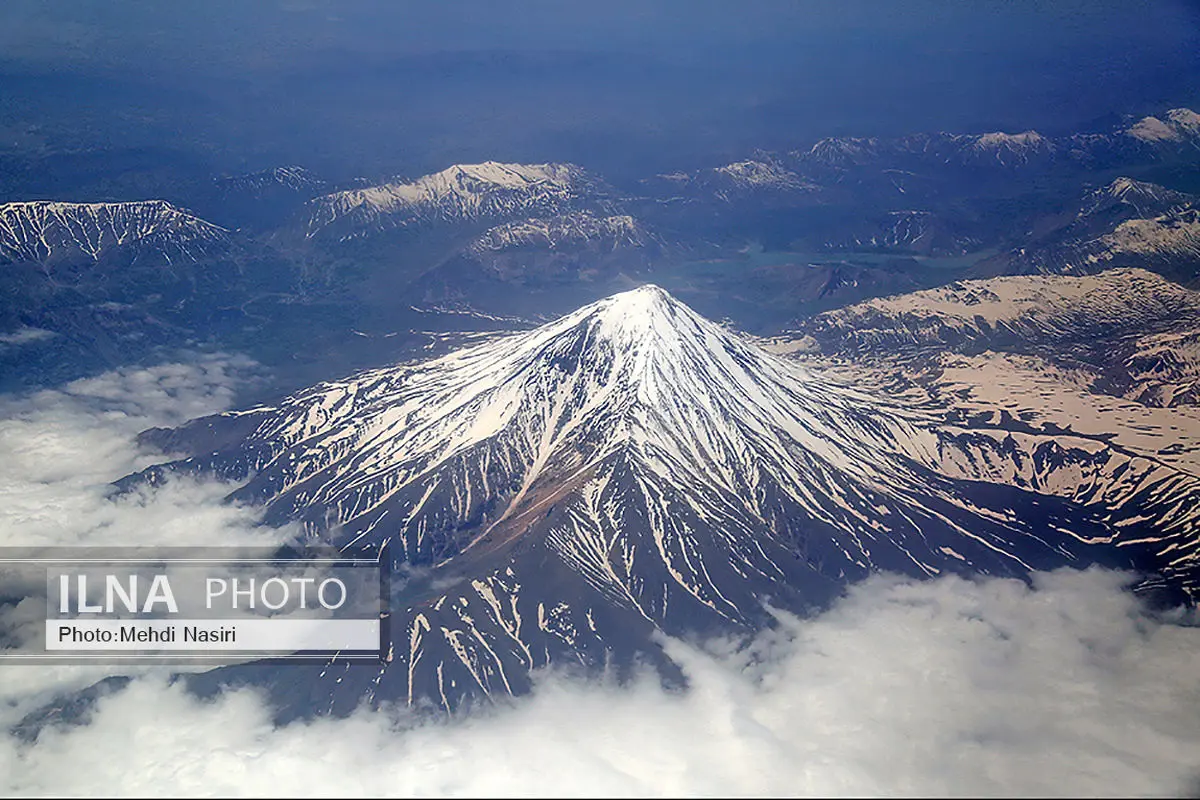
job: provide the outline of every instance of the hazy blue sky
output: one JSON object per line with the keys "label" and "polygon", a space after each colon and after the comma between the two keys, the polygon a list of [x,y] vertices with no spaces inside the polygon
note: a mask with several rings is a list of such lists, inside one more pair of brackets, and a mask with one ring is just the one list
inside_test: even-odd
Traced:
{"label": "hazy blue sky", "polygon": [[253,162],[308,157],[337,170],[423,169],[454,158],[592,158],[607,162],[663,157],[683,159],[798,143],[832,133],[886,133],[932,129],[972,130],[1072,127],[1112,113],[1143,113],[1195,101],[1200,92],[1200,17],[1195,4],[1171,0],[1008,0],[854,0],[748,0],[744,2],[613,0],[601,3],[539,0],[442,0],[438,2],[356,2],[349,0],[102,2],[6,0],[0,8],[0,91],[5,125],[50,124],[65,108],[88,115],[86,128],[98,143],[187,140],[213,158]]}

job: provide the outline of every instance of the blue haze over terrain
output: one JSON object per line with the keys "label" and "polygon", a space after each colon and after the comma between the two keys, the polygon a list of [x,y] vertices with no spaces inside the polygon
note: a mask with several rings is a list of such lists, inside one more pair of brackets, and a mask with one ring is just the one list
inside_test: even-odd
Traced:
{"label": "blue haze over terrain", "polygon": [[655,168],[685,168],[717,156],[802,145],[826,135],[889,135],[921,130],[1064,130],[1103,124],[1113,112],[1140,114],[1195,101],[1200,83],[1200,17],[1194,4],[1167,0],[1135,2],[845,2],[762,0],[751,2],[409,2],[140,2],[88,3],[9,0],[0,11],[0,152],[61,154],[102,148],[126,155],[129,167],[168,161],[173,172],[251,169],[297,161],[335,179],[433,171],[453,162],[485,160],[577,160],[617,178]]}

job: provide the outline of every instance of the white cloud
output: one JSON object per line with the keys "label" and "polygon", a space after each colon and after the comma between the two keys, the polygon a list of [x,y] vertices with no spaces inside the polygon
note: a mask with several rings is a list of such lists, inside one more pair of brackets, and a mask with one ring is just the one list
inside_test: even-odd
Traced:
{"label": "white cloud", "polygon": [[15,331],[8,333],[0,333],[0,350],[4,345],[17,346],[53,338],[59,334],[52,331],[33,327],[23,326]]}
{"label": "white cloud", "polygon": [[115,499],[110,493],[111,482],[164,459],[163,454],[137,445],[136,434],[150,427],[177,425],[189,419],[225,410],[233,401],[238,387],[254,374],[254,363],[245,358],[215,355],[198,358],[193,362],[115,371],[65,384],[62,388],[0,399],[0,504],[0,533],[5,546],[126,546],[176,544],[235,545],[276,541],[280,533],[257,528],[257,511],[221,502],[233,486],[213,480],[176,479],[159,488],[142,488]]}
{"label": "white cloud", "polygon": [[1200,683],[1194,676],[1200,629],[1154,621],[1121,588],[1122,576],[1095,570],[1039,575],[1036,590],[1012,580],[867,581],[831,610],[807,622],[781,615],[779,630],[740,650],[718,642],[703,650],[674,641],[666,645],[694,684],[688,692],[667,692],[646,677],[625,688],[546,674],[533,695],[501,708],[440,723],[416,724],[379,712],[273,727],[265,706],[250,692],[227,693],[206,704],[151,678],[102,700],[88,725],[44,731],[35,745],[7,741],[0,749],[1,792],[31,794],[457,795],[741,795],[1151,795],[1181,793],[1200,764]]}
{"label": "white cloud", "polygon": [[[194,417],[219,412],[234,402],[238,389],[257,378],[255,363],[242,357],[209,354],[189,362],[146,368],[125,368],[39,392],[0,397],[0,543],[7,547],[271,544],[286,537],[291,531],[259,527],[259,511],[222,502],[234,486],[219,481],[178,478],[156,488],[145,487],[119,497],[110,496],[110,482],[162,460],[164,456],[137,445],[136,434],[149,427],[175,425]],[[12,720],[47,700],[54,692],[82,688],[113,671],[103,666],[6,666],[0,667],[0,723]],[[8,631],[30,630],[27,624],[45,612],[28,604],[4,611],[0,620]]]}
{"label": "white cloud", "polygon": [[[60,388],[19,395],[0,396],[0,450],[7,456],[0,460],[0,508],[27,497],[31,507],[40,500],[75,494],[77,490],[107,483],[161,459],[161,455],[138,448],[134,437],[145,428],[178,424],[191,418],[222,411],[232,402],[240,382],[253,373],[254,363],[244,358],[215,355],[196,359],[193,363],[166,364],[150,368],[122,369],[69,383]],[[29,531],[15,527],[26,520],[9,515],[2,520],[7,540],[28,541]]]}

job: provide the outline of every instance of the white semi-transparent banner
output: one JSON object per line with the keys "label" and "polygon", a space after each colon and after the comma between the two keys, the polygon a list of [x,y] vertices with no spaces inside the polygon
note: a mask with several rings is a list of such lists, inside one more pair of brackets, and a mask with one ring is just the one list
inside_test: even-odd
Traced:
{"label": "white semi-transparent banner", "polygon": [[333,658],[361,661],[390,659],[390,561],[382,547],[353,550],[315,546],[270,548],[0,548],[0,610],[11,610],[0,614],[0,663],[230,664],[259,659],[291,663],[320,663]]}

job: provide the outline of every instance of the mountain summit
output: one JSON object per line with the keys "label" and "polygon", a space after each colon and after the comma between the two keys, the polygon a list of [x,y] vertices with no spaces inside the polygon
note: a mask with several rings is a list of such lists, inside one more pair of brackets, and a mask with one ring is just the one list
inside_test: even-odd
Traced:
{"label": "mountain summit", "polygon": [[53,263],[81,260],[95,262],[115,252],[124,252],[131,257],[153,251],[168,263],[174,260],[194,261],[211,251],[223,248],[229,244],[229,232],[161,200],[114,203],[76,203],[41,201],[0,203],[0,262]]}
{"label": "mountain summit", "polygon": [[[521,692],[533,668],[559,660],[596,666],[626,663],[653,650],[653,632],[738,631],[768,623],[763,601],[801,610],[831,599],[844,584],[881,568],[924,577],[943,573],[1024,575],[1030,569],[1097,562],[1153,570],[1155,553],[1185,533],[1175,497],[1195,489],[1091,443],[1029,430],[969,429],[950,424],[933,408],[913,409],[772,353],[697,314],[659,287],[648,285],[601,300],[530,332],[510,335],[432,360],[369,371],[315,387],[272,405],[209,418],[150,437],[195,455],[151,473],[183,468],[247,480],[235,498],[267,505],[270,520],[300,520],[311,537],[342,545],[386,542],[408,579],[394,603],[394,662],[382,672],[339,665],[311,679],[323,705],[348,710],[363,698],[432,699],[447,708],[479,694]],[[1082,473],[1107,483],[1098,497],[1067,490]]]}
{"label": "mountain summit", "polygon": [[311,214],[307,228],[308,238],[333,234],[342,238],[352,238],[422,222],[513,217],[532,213],[551,214],[567,210],[573,202],[592,188],[594,182],[581,168],[570,164],[520,164],[489,161],[478,164],[456,165],[410,182],[399,181],[324,195],[311,201]]}

